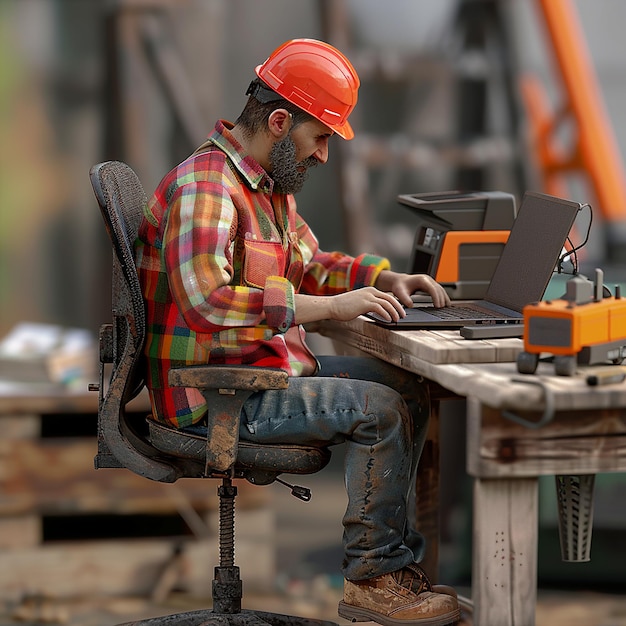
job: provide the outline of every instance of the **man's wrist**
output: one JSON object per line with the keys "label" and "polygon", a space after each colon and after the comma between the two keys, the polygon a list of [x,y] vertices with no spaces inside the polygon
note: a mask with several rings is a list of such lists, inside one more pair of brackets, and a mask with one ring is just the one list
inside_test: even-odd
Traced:
{"label": "man's wrist", "polygon": [[379,274],[375,282],[374,286],[381,291],[387,292],[392,291],[393,284],[396,273],[390,270],[382,270]]}

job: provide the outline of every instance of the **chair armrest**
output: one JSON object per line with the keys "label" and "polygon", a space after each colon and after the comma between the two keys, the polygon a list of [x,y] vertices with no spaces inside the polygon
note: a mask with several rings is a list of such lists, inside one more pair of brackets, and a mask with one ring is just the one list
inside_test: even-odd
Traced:
{"label": "chair armrest", "polygon": [[211,389],[228,389],[258,391],[273,389],[283,389],[288,387],[288,374],[283,370],[275,368],[262,368],[251,366],[205,365],[171,368],[168,378],[170,386],[178,386]]}
{"label": "chair armrest", "polygon": [[202,392],[207,405],[207,437],[205,463],[205,472],[208,476],[213,469],[222,472],[230,470],[236,461],[239,436],[240,415],[243,404],[253,392],[274,389],[286,389],[289,383],[286,371],[274,368],[260,368],[252,366],[200,365],[169,369],[168,380],[170,385],[197,388]]}

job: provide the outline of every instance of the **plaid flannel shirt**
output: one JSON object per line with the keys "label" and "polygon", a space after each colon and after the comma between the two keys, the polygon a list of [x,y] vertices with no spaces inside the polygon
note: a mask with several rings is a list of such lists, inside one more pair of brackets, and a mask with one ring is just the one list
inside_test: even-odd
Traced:
{"label": "plaid flannel shirt", "polygon": [[230,131],[231,123],[218,121],[206,144],[165,176],[145,208],[135,248],[136,262],[146,304],[147,330],[145,353],[147,360],[147,378],[154,418],[180,428],[199,421],[205,412],[204,399],[196,389],[171,388],[166,381],[170,367],[199,364],[242,364],[282,368],[292,376],[315,374],[318,362],[305,343],[305,330],[295,323],[294,294],[299,293],[329,295],[374,284],[380,271],[389,267],[387,259],[366,255],[354,258],[338,252],[322,252],[313,233],[297,213],[294,196],[273,192],[273,181],[258,163],[246,155]]}

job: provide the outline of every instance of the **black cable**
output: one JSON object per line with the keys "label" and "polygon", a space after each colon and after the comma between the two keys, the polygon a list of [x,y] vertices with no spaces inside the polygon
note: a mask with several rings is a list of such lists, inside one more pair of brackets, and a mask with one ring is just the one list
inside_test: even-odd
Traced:
{"label": "black cable", "polygon": [[557,273],[563,273],[562,265],[566,257],[574,255],[572,263],[573,267],[573,274],[578,275],[578,260],[577,251],[583,248],[587,243],[589,239],[593,217],[593,211],[592,207],[589,203],[585,203],[580,206],[581,210],[588,206],[589,210],[589,222],[586,234],[583,242],[576,246],[575,247],[571,239],[568,234],[567,240],[572,247],[572,249],[563,253],[559,258],[557,264]]}

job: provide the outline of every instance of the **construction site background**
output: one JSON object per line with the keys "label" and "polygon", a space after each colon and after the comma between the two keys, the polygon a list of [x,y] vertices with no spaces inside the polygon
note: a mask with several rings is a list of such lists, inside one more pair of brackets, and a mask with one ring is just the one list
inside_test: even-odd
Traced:
{"label": "construction site background", "polygon": [[[412,215],[395,200],[399,194],[461,189],[507,191],[519,200],[526,189],[546,190],[546,155],[539,154],[533,137],[539,117],[529,107],[526,78],[532,77],[553,114],[555,138],[570,161],[563,193],[575,200],[594,204],[592,236],[579,254],[582,268],[604,267],[608,282],[626,282],[626,205],[600,206],[577,148],[579,130],[566,101],[563,77],[538,0],[297,0],[241,0],[0,0],[0,338],[23,321],[96,331],[110,316],[110,246],[89,184],[89,167],[112,158],[129,162],[150,192],[168,170],[202,143],[218,118],[234,119],[243,107],[254,68],[279,44],[296,36],[331,40],[351,58],[362,78],[361,98],[353,116],[354,142],[331,141],[329,164],[313,171],[298,200],[299,209],[319,237],[324,250],[371,251],[389,256],[396,269],[406,269],[413,238]],[[540,625],[626,625],[623,559],[615,559],[612,550],[621,544],[626,512],[623,478],[598,477],[593,562],[566,567],[559,563],[553,489],[545,490],[541,504]],[[338,588],[336,577],[342,507],[340,453],[324,476],[313,477],[315,516],[274,485],[270,490],[279,518],[262,523],[278,553],[276,586],[290,602],[287,610],[311,611],[314,616],[334,618]],[[581,28],[580,49],[588,54],[594,81],[591,85],[581,76],[580,91],[591,90],[601,108],[619,173],[626,150],[626,58],[622,52],[626,4],[619,0],[577,0],[569,3]],[[457,419],[442,440],[443,454],[456,460],[442,470],[444,518],[442,560],[444,581],[469,586],[470,483],[463,470],[463,430]],[[549,595],[554,588],[575,595],[580,605],[556,616],[561,596]],[[149,607],[121,605],[118,615],[147,612]],[[596,594],[610,592],[611,602],[598,609]],[[447,413],[457,417],[461,409],[452,402]],[[98,623],[93,616],[81,623]]]}

